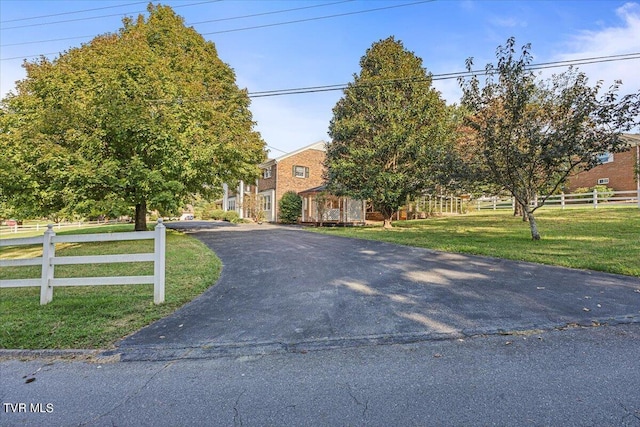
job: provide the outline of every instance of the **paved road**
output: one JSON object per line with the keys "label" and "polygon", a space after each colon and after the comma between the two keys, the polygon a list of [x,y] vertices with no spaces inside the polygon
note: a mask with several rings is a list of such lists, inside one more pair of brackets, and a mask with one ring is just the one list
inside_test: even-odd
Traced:
{"label": "paved road", "polygon": [[458,340],[427,341],[413,344],[374,346],[294,353],[163,362],[91,363],[52,361],[0,362],[0,402],[5,403],[41,404],[52,409],[50,413],[8,412],[0,406],[0,425],[5,426],[297,426],[640,426],[640,370],[637,363],[640,350],[640,323],[585,329],[575,328],[525,336],[489,336]]}
{"label": "paved road", "polygon": [[548,330],[574,324],[586,325],[640,321],[640,280],[636,278],[473,256],[450,254],[377,242],[322,235],[293,228],[270,226],[217,226],[209,230],[197,230],[198,223],[191,223],[194,235],[218,254],[224,265],[219,283],[200,297],[171,316],[153,324],[119,343],[116,351],[125,360],[143,360],[210,357],[221,354],[244,355],[349,347],[383,343],[405,343],[431,339],[467,337],[484,334],[500,334],[526,330]]}
{"label": "paved road", "polygon": [[193,233],[218,253],[225,265],[219,283],[181,310],[122,341],[114,353],[127,363],[101,357],[91,362],[50,359],[0,361],[0,426],[139,426],[214,425],[228,426],[405,425],[493,425],[640,426],[640,370],[637,363],[640,352],[640,283],[638,279],[476,257],[453,255],[380,243],[331,237],[283,227],[236,227],[219,225]]}

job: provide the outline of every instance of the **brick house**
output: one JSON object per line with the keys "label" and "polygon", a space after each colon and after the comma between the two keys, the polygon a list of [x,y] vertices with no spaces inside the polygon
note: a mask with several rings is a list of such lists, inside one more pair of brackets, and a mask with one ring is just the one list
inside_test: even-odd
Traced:
{"label": "brick house", "polygon": [[324,183],[323,176],[326,142],[320,141],[275,158],[267,160],[259,165],[261,172],[260,178],[253,184],[248,184],[241,181],[236,189],[229,188],[225,183],[222,204],[224,211],[234,210],[243,218],[249,217],[244,197],[254,194],[258,194],[265,214],[265,220],[269,222],[277,222],[279,214],[279,202],[285,192],[290,191],[300,192],[311,188],[320,186]]}
{"label": "brick house", "polygon": [[326,141],[319,141],[274,159],[270,159],[258,166],[262,172],[257,184],[257,192],[262,196],[263,206],[267,221],[277,222],[279,215],[279,202],[285,192],[290,191],[301,192],[310,188],[319,186],[324,183],[323,177]]}
{"label": "brick house", "polygon": [[607,153],[600,158],[602,164],[595,167],[590,170],[580,172],[570,177],[567,186],[570,192],[581,187],[591,188],[597,185],[604,185],[616,191],[633,191],[638,189],[640,185],[638,181],[638,174],[640,167],[640,135],[636,134],[625,134],[621,137],[628,145],[628,149],[624,151],[616,153]]}

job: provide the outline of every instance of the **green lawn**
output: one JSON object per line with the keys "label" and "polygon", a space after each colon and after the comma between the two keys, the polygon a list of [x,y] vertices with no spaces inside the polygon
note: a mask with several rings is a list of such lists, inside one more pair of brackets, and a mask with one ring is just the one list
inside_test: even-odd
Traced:
{"label": "green lawn", "polygon": [[315,229],[319,232],[337,235],[382,241],[451,252],[474,254],[608,272],[640,277],[640,208],[630,207],[613,209],[600,209],[586,208],[565,210],[553,209],[544,209],[537,212],[538,225],[542,236],[542,241],[532,241],[528,224],[506,211],[478,212],[459,216],[439,217],[423,220],[394,222],[394,230],[385,230],[380,227],[329,228]]}
{"label": "green lawn", "polygon": [[[58,287],[54,288],[53,301],[41,307],[39,303],[40,287],[1,289],[0,294],[0,348],[31,349],[103,348],[111,346],[114,342],[146,325],[171,313],[201,293],[208,287],[217,281],[221,268],[221,262],[205,245],[193,238],[167,229],[165,304],[153,305],[153,285]],[[56,254],[61,256],[153,252],[153,240],[143,241],[133,241],[60,244],[56,245]],[[153,275],[153,263],[144,263],[130,263],[60,266],[56,267],[56,277],[87,276]],[[0,279],[39,277],[40,266],[1,268]],[[41,256],[41,247],[9,247],[0,249],[0,258],[18,258]],[[90,233],[132,231],[134,225],[118,225],[63,232],[57,234],[85,234]]]}

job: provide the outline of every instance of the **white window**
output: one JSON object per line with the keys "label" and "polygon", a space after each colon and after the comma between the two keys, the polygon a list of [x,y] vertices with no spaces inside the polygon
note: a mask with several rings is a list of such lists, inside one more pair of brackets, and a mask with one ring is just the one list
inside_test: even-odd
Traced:
{"label": "white window", "polygon": [[612,162],[614,161],[613,154],[614,153],[607,152],[600,155],[598,155],[598,158],[599,162],[603,164]]}
{"label": "white window", "polygon": [[272,174],[271,166],[263,170],[263,177],[264,179],[271,178]]}
{"label": "white window", "polygon": [[604,185],[609,183],[609,178],[602,178],[598,179],[597,183],[599,184],[597,185]]}
{"label": "white window", "polygon": [[309,168],[307,167],[301,166],[297,166],[297,165],[293,167],[293,173],[294,177],[299,178],[308,178],[309,176]]}
{"label": "white window", "polygon": [[263,196],[262,197],[262,210],[265,211],[270,211],[271,209],[271,195],[265,195]]}
{"label": "white window", "polygon": [[229,199],[228,201],[228,205],[227,209],[230,211],[234,211],[235,209],[235,199]]}

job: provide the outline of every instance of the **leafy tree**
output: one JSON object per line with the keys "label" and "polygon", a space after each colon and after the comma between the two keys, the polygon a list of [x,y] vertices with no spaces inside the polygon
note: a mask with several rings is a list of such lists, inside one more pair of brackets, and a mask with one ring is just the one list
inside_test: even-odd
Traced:
{"label": "leafy tree", "polygon": [[[101,35],[82,47],[70,49],[52,62],[44,58],[25,64],[28,77],[17,84],[17,92],[3,100],[0,121],[1,138],[17,152],[13,159],[24,165],[31,206],[42,215],[80,213],[119,213],[131,206],[135,207],[136,230],[145,230],[147,209],[158,209],[161,214],[177,212],[194,193],[213,198],[223,182],[253,178],[257,173],[256,166],[264,157],[264,144],[257,132],[252,131],[253,124],[246,91],[237,89],[233,70],[218,58],[214,44],[207,41],[192,28],[185,27],[183,20],[168,7],[150,5],[148,18],[126,19],[118,33]],[[11,188],[7,188],[7,194],[16,194]]]}
{"label": "leafy tree", "polygon": [[314,199],[316,206],[318,225],[322,227],[324,223],[325,216],[330,207],[331,200],[329,191],[324,190],[319,192],[315,195]]}
{"label": "leafy tree", "polygon": [[302,210],[302,198],[294,191],[286,191],[283,195],[279,202],[279,218],[281,222],[286,223],[293,223],[297,222],[298,218],[301,214]]}
{"label": "leafy tree", "polygon": [[[475,169],[481,175],[489,175],[489,180],[509,191],[522,208],[529,223],[533,240],[539,240],[540,236],[534,214],[535,210],[544,205],[547,197],[555,192],[579,166],[587,170],[598,164],[598,154],[613,152],[625,148],[620,135],[638,124],[640,93],[621,97],[617,95],[620,82],[616,82],[606,93],[599,97],[602,81],[591,87],[585,74],[572,68],[547,80],[540,80],[529,68],[532,58],[529,44],[522,47],[520,56],[516,58],[514,38],[510,38],[505,45],[497,49],[497,65],[488,64],[486,68],[486,80],[482,88],[477,74],[468,79],[461,78],[460,83],[464,93],[463,104],[469,112],[465,122],[474,132],[475,145],[469,144],[473,149]],[[471,73],[472,59],[468,59],[467,68]],[[538,198],[536,206],[531,206],[537,195],[545,195]]]}
{"label": "leafy tree", "polygon": [[263,208],[264,204],[264,198],[262,195],[252,192],[244,195],[243,200],[243,205],[247,212],[250,218],[256,223],[261,224],[266,219],[266,214]]}
{"label": "leafy tree", "polygon": [[329,130],[332,142],[327,145],[326,176],[329,188],[334,193],[371,201],[374,208],[383,215],[385,227],[391,227],[391,217],[407,199],[433,187],[441,180],[453,140],[453,129],[451,115],[439,93],[431,87],[431,77],[422,66],[422,60],[406,49],[401,42],[391,37],[374,43],[360,60],[361,71],[344,91],[344,95],[334,108]]}

